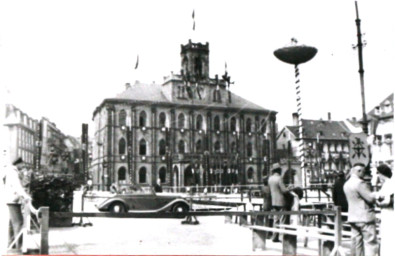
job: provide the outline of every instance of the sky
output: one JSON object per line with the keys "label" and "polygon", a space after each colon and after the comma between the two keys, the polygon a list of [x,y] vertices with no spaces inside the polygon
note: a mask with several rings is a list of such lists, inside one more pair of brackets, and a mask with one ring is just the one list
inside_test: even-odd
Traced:
{"label": "sky", "polygon": [[[33,118],[48,117],[66,135],[80,136],[82,123],[90,124],[89,132],[93,135],[92,115],[94,110],[104,99],[113,97],[125,89],[125,83],[144,82],[163,83],[163,78],[172,72],[179,73],[181,67],[180,46],[190,40],[210,44],[210,76],[223,75],[226,61],[229,74],[235,83],[231,88],[233,92],[265,108],[277,111],[278,128],[292,124],[292,113],[296,111],[296,101],[294,67],[278,60],[273,54],[275,50],[290,44],[290,39],[295,38],[302,44],[317,47],[318,53],[310,62],[300,65],[302,100],[302,117],[306,119],[327,119],[327,113],[331,112],[332,120],[342,120],[353,117],[362,118],[361,96],[357,50],[351,47],[357,43],[355,3],[350,0],[312,1],[304,0],[285,0],[267,1],[255,0],[233,1],[183,0],[105,1],[101,0],[35,1],[0,1],[0,70],[1,102],[13,104]],[[365,78],[366,108],[367,112],[395,90],[395,67],[395,21],[391,18],[395,5],[394,1],[375,1],[359,0],[358,4],[363,38],[367,43],[363,50]],[[192,30],[192,13],[194,9],[196,30]],[[139,54],[139,68],[134,69]]]}

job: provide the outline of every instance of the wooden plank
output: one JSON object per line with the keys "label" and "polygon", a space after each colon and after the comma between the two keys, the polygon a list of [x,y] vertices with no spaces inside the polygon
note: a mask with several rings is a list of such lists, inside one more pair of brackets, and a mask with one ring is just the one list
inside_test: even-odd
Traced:
{"label": "wooden plank", "polygon": [[126,218],[184,218],[187,216],[228,216],[232,215],[239,216],[244,216],[248,215],[253,216],[283,215],[297,214],[298,215],[304,214],[305,215],[331,214],[335,212],[327,210],[329,211],[291,211],[273,212],[269,211],[263,212],[255,212],[233,211],[210,212],[204,211],[192,211],[183,213],[161,212],[132,212],[124,213],[94,212],[51,212],[49,216],[62,217],[103,217]]}
{"label": "wooden plank", "polygon": [[335,237],[330,235],[322,235],[312,232],[306,232],[294,230],[284,229],[267,227],[263,226],[249,226],[250,229],[252,229],[264,231],[268,231],[286,234],[293,235],[298,235],[304,237],[308,237],[325,240],[332,241],[336,240],[335,239]]}

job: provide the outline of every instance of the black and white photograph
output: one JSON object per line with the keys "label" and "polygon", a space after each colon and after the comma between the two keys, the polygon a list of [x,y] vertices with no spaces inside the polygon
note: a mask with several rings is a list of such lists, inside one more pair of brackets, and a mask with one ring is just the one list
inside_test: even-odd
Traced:
{"label": "black and white photograph", "polygon": [[61,1],[47,0],[0,1],[1,177],[0,239],[2,255],[295,255],[328,256],[391,256],[395,250],[392,234],[395,227],[394,196],[395,191],[394,162],[395,21],[393,17],[395,2],[388,0],[277,0],[211,0],[78,0]]}

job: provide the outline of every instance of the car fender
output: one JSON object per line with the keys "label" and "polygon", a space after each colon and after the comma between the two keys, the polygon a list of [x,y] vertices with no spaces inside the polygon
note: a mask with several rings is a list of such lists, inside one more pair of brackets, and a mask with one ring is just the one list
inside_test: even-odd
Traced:
{"label": "car fender", "polygon": [[129,209],[127,202],[123,199],[118,197],[116,198],[111,198],[107,199],[99,205],[96,207],[99,209],[103,208],[104,209],[108,209],[112,203],[117,202],[123,203],[128,211],[128,207]]}
{"label": "car fender", "polygon": [[131,210],[128,212],[141,213],[152,213],[161,212],[165,211],[169,209],[174,205],[178,203],[183,203],[187,205],[188,205],[190,211],[191,207],[192,208],[190,204],[185,200],[181,198],[177,198],[168,203],[162,207],[158,209],[152,210]]}

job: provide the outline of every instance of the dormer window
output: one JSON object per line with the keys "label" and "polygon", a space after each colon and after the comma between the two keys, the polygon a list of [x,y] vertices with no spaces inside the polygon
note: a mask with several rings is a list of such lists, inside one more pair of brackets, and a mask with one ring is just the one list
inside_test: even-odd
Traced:
{"label": "dormer window", "polygon": [[375,109],[375,113],[376,115],[380,115],[381,113],[381,111],[380,106],[376,106]]}
{"label": "dormer window", "polygon": [[384,104],[384,111],[387,113],[389,113],[393,111],[392,108],[391,103],[387,100]]}
{"label": "dormer window", "polygon": [[221,90],[217,89],[215,91],[214,89],[213,96],[213,101],[216,102],[221,102],[221,96],[220,91]]}

